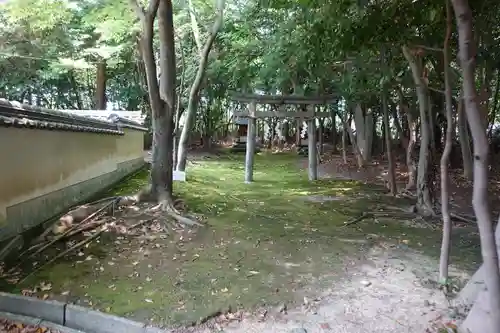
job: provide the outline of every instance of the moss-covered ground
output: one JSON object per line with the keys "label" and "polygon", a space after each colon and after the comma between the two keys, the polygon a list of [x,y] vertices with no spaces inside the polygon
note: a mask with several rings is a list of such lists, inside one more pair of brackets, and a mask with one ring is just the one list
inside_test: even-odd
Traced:
{"label": "moss-covered ground", "polygon": [[[243,156],[226,154],[197,162],[188,169],[188,182],[176,183],[176,193],[186,200],[189,210],[207,217],[207,226],[181,235],[167,235],[160,232],[144,237],[121,237],[107,235],[77,255],[58,262],[37,273],[15,288],[17,292],[44,283],[50,283],[50,288],[45,288],[50,297],[65,297],[82,304],[117,314],[166,325],[185,325],[229,307],[250,309],[256,307],[300,300],[305,293],[312,294],[333,283],[344,271],[344,264],[356,262],[375,242],[383,242],[404,248],[409,247],[437,258],[440,240],[440,228],[413,228],[410,221],[389,217],[368,218],[347,227],[343,223],[363,213],[379,209],[382,204],[392,206],[409,205],[401,199],[391,199],[384,195],[381,188],[344,180],[323,180],[308,182],[306,172],[297,169],[297,155],[263,153],[256,156],[254,182],[248,185],[243,182],[244,169]],[[475,268],[474,260],[478,260],[477,241],[469,228],[455,229],[452,262],[466,269]],[[147,172],[142,172],[113,190],[117,194],[133,193],[148,182]],[[310,196],[331,196],[338,200],[319,202],[307,201]]]}

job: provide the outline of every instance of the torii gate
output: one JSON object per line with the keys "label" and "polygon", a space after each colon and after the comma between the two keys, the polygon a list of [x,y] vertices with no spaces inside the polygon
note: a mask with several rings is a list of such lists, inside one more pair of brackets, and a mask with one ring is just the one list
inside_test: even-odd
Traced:
{"label": "torii gate", "polygon": [[[229,98],[233,101],[248,104],[248,111],[236,111],[232,114],[236,117],[245,117],[249,119],[248,124],[246,147],[245,170],[245,182],[249,183],[253,181],[253,174],[256,131],[256,119],[261,118],[273,117],[284,118],[297,118],[307,120],[308,140],[308,176],[311,181],[317,180],[318,176],[317,168],[316,127],[315,118],[330,117],[330,112],[316,112],[315,105],[324,105],[337,102],[338,97],[334,95],[315,97],[311,97],[288,95],[263,95],[253,94],[249,95],[232,93]],[[280,105],[281,107],[275,111],[256,111],[256,104],[263,104]],[[307,111],[284,111],[285,105],[307,105]]]}

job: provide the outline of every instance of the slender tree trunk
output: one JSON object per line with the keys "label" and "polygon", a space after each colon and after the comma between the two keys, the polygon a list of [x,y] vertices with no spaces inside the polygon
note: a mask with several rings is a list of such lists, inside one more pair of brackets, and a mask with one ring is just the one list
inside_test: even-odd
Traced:
{"label": "slender tree trunk", "polygon": [[495,333],[500,332],[500,275],[496,243],[488,199],[488,143],[484,126],[481,117],[480,108],[475,83],[475,62],[476,52],[473,38],[472,13],[467,0],[452,0],[458,29],[460,62],[462,70],[464,100],[467,117],[470,127],[473,141],[474,161],[474,179],[472,204],[476,215],[480,235],[481,249],[485,271],[485,281],[489,300],[487,317],[483,321],[489,321],[487,332],[483,330],[482,333]]}
{"label": "slender tree trunk", "polygon": [[[301,129],[303,120],[299,118],[296,121],[296,146],[299,147],[300,147],[301,141]],[[271,136],[271,140],[273,139]]]}
{"label": "slender tree trunk", "polygon": [[336,113],[335,111],[331,111],[331,119],[332,123],[331,136],[331,142],[333,146],[333,153],[337,152],[337,137],[336,118]]}
{"label": "slender tree trunk", "polygon": [[417,96],[419,101],[421,142],[419,156],[419,161],[417,177],[417,208],[423,215],[434,215],[432,195],[429,182],[431,167],[429,164],[431,160],[431,155],[429,150],[430,140],[430,130],[428,122],[428,95],[427,86],[421,76],[422,70],[418,62],[407,47],[403,45],[403,52],[405,57],[409,63],[411,68],[414,81],[416,85]]}
{"label": "slender tree trunk", "polygon": [[77,106],[77,107],[79,110],[83,110],[84,108],[79,92],[78,83],[75,78],[73,71],[70,71],[68,75],[69,75],[69,79],[71,86],[71,90],[73,93]]}
{"label": "slender tree trunk", "polygon": [[473,169],[472,152],[470,142],[469,133],[469,129],[464,108],[464,102],[461,95],[458,104],[457,108],[458,120],[458,132],[462,155],[463,167],[464,177],[469,180],[473,180]]}
{"label": "slender tree trunk", "polygon": [[318,119],[319,125],[318,130],[318,134],[319,138],[318,139],[319,147],[318,154],[322,155],[323,154],[324,136],[324,120],[325,119],[322,118]]}
{"label": "slender tree trunk", "polygon": [[[365,163],[362,152],[357,144],[356,139],[353,133],[351,126],[351,121],[350,119],[345,123],[345,127],[349,136],[354,154],[357,160],[358,166],[360,169],[364,167]],[[348,114],[348,110],[345,110],[346,114]]]}
{"label": "slender tree trunk", "polygon": [[[395,119],[395,123],[398,130],[401,134],[401,143],[405,150],[406,154],[406,164],[408,171],[408,181],[406,186],[406,190],[410,190],[415,188],[416,182],[416,167],[413,158],[413,152],[416,141],[416,123],[410,109],[408,105],[405,105],[404,98],[403,94],[401,89],[398,89],[399,103],[400,112],[406,116],[406,121],[407,125],[404,131],[398,119],[396,110],[393,115]],[[406,128],[408,133],[406,135]]]}
{"label": "slender tree trunk", "polygon": [[380,150],[380,154],[382,154],[386,153],[386,147],[384,147],[384,146],[386,142],[385,122],[385,121],[384,117],[382,117],[381,125],[380,127],[381,137],[381,141],[378,140],[378,136],[375,136],[377,143],[376,145],[379,150]]}
{"label": "slender tree trunk", "polygon": [[372,149],[373,131],[374,123],[373,114],[369,111],[364,112],[360,104],[356,104],[353,111],[354,115],[354,121],[356,129],[356,134],[357,146],[362,155],[363,161],[370,161],[372,153],[371,151]]}
{"label": "slender tree trunk", "polygon": [[168,190],[169,183],[167,179],[161,179],[166,174],[163,173],[164,163],[162,159],[161,150],[164,150],[162,144],[164,137],[161,132],[161,118],[164,111],[164,107],[163,102],[160,97],[160,93],[157,78],[157,70],[153,44],[153,38],[154,34],[153,29],[154,21],[159,5],[159,0],[151,1],[146,12],[142,9],[138,3],[133,0],[129,0],[141,21],[142,29],[142,33],[139,40],[139,49],[144,63],[144,67],[151,110],[151,117],[153,137],[152,152],[151,181],[151,193],[156,199],[166,189]]}
{"label": "slender tree trunk", "polygon": [[430,143],[431,155],[434,155],[436,151],[436,139],[437,139],[435,135],[435,121],[436,117],[434,113],[432,99],[430,95],[428,93],[428,113],[427,111],[428,118],[428,122]]}
{"label": "slender tree trunk", "polygon": [[383,115],[385,138],[386,150],[389,169],[388,171],[390,190],[391,193],[394,197],[397,193],[396,175],[394,162],[392,153],[391,136],[390,128],[389,123],[389,118],[387,100],[387,89],[385,84],[383,82],[382,95],[382,101]]}
{"label": "slender tree trunk", "polygon": [[271,133],[270,143],[270,147],[271,149],[275,148],[276,129],[278,123],[278,119],[275,117],[274,116],[271,120],[271,129],[270,133]]}
{"label": "slender tree trunk", "polygon": [[344,164],[347,164],[347,149],[346,145],[347,127],[347,115],[348,111],[346,110],[345,109],[344,114],[342,121],[343,128],[342,133],[342,152],[343,160]]}
{"label": "slender tree trunk", "polygon": [[452,146],[453,120],[452,109],[452,90],[449,71],[450,62],[449,53],[449,42],[452,30],[452,23],[451,10],[449,0],[445,0],[446,6],[446,10],[447,26],[443,50],[444,66],[445,96],[446,122],[447,120],[445,143],[444,150],[440,161],[441,175],[441,211],[443,218],[443,227],[439,271],[439,283],[446,285],[448,282],[448,271],[451,242],[451,235],[452,225],[449,207],[449,180],[448,171],[449,157],[451,152]]}
{"label": "slender tree trunk", "polygon": [[497,70],[496,80],[495,89],[493,96],[493,105],[491,114],[490,114],[488,122],[489,126],[488,133],[488,137],[491,138],[492,129],[495,122],[496,116],[497,114],[498,102],[500,95],[500,70]]}
{"label": "slender tree trunk", "polygon": [[415,147],[417,134],[416,133],[416,121],[413,117],[409,108],[406,114],[408,122],[409,133],[408,142],[408,147],[406,151],[406,162],[408,170],[408,182],[405,189],[409,190],[414,189],[416,186],[417,169],[413,157],[414,149]]}
{"label": "slender tree trunk", "polygon": [[97,65],[96,85],[95,96],[95,105],[97,110],[106,110],[106,60],[100,60]]}
{"label": "slender tree trunk", "polygon": [[[191,88],[189,98],[188,106],[183,129],[179,140],[177,164],[177,170],[181,171],[185,171],[187,159],[187,153],[188,137],[192,127],[197,110],[199,101],[199,95],[206,69],[208,65],[208,57],[214,41],[223,23],[223,12],[225,4],[225,0],[217,0],[217,15],[209,37],[200,53],[200,60],[196,76]],[[192,31],[196,36],[196,29]]]}
{"label": "slender tree trunk", "polygon": [[174,139],[173,144],[174,148],[173,157],[173,165],[177,166],[177,161],[178,145],[179,135],[180,121],[184,108],[182,108],[182,97],[184,90],[184,86],[186,67],[185,56],[182,41],[182,36],[179,40],[179,47],[181,54],[181,59],[182,67],[180,83],[179,88],[179,92],[177,98],[177,103],[175,113],[175,119],[174,123],[175,127],[174,132]]}

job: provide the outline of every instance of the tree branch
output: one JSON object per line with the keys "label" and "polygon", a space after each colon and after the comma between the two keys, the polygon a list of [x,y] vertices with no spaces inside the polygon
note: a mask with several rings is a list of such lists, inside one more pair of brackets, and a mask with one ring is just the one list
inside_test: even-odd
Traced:
{"label": "tree branch", "polygon": [[[154,18],[155,17],[158,10],[159,4],[159,0],[150,0],[146,14],[149,18]],[[133,0],[135,1],[137,0]]]}
{"label": "tree branch", "polygon": [[441,94],[445,94],[445,91],[430,87],[431,86],[427,86],[427,90],[428,88],[429,90],[437,92]]}
{"label": "tree branch", "polygon": [[201,36],[196,15],[195,17],[194,6],[192,0],[188,0],[189,13],[191,22],[192,29],[194,37],[197,47],[199,53],[201,53],[203,48],[203,45],[201,40]]}
{"label": "tree branch", "polygon": [[144,10],[137,0],[129,0],[129,2],[135,12],[137,16],[141,22],[144,22],[146,18],[146,14]]}
{"label": "tree branch", "polygon": [[413,45],[410,47],[415,48],[420,48],[426,50],[438,52],[443,52],[443,49],[441,48],[431,47],[423,45]]}

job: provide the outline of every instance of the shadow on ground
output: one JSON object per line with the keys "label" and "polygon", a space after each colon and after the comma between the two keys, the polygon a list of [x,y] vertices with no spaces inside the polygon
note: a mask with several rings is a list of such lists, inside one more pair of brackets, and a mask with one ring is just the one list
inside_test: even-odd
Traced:
{"label": "shadow on ground", "polygon": [[[370,249],[381,244],[410,252],[414,250],[437,259],[441,235],[439,226],[428,222],[422,224],[407,214],[404,219],[398,214],[379,214],[348,226],[343,223],[364,213],[383,211],[384,207],[409,205],[402,199],[390,198],[383,194],[383,189],[348,180],[322,180],[309,183],[305,173],[297,169],[297,155],[259,153],[256,157],[254,184],[243,184],[244,171],[242,157],[223,153],[216,157],[197,161],[188,167],[188,182],[176,184],[176,192],[187,201],[188,209],[207,217],[207,225],[197,230],[189,230],[168,235],[161,230],[145,230],[141,237],[120,237],[108,235],[75,256],[69,257],[37,273],[21,284],[13,287],[17,293],[43,283],[50,286],[40,293],[56,299],[61,298],[105,311],[163,325],[187,325],[220,311],[239,308],[251,309],[285,302],[290,305],[303,300],[304,295],[313,297],[332,285],[346,273],[345,266],[363,262]],[[479,257],[477,237],[471,228],[454,229],[453,263],[462,269],[473,270]],[[125,183],[119,185],[113,192],[119,194],[133,193],[147,183],[147,173],[143,172]]]}

